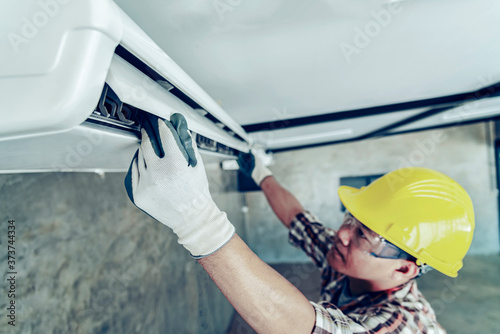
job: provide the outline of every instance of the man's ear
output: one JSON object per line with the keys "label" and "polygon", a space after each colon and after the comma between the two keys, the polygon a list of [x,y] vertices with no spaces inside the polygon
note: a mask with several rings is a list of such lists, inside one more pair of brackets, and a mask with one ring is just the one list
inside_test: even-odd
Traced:
{"label": "man's ear", "polygon": [[394,270],[393,274],[393,278],[396,280],[409,280],[415,277],[419,274],[420,269],[419,268],[416,264],[415,262],[407,260],[401,260],[400,265]]}

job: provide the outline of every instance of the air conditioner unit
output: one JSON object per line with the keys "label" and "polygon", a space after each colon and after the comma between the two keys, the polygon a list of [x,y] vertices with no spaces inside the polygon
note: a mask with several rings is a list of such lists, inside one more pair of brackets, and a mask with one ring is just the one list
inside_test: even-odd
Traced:
{"label": "air conditioner unit", "polygon": [[0,14],[0,117],[0,173],[55,171],[126,171],[139,142],[139,120],[144,113],[150,113],[168,119],[174,112],[180,112],[186,117],[191,131],[196,134],[196,140],[201,152],[235,156],[239,152],[248,152],[251,139],[235,121],[165,53],[111,0],[28,0],[20,2],[4,2]]}

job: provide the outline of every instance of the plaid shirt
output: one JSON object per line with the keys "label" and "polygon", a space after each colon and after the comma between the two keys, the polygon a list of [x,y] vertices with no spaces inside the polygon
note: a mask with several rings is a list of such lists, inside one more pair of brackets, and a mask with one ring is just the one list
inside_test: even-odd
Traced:
{"label": "plaid shirt", "polygon": [[418,289],[416,281],[412,280],[405,284],[389,291],[367,293],[359,296],[341,307],[337,306],[344,287],[348,282],[348,277],[335,271],[328,265],[327,254],[332,244],[332,236],[336,233],[331,229],[324,227],[315,216],[306,211],[297,215],[290,225],[289,239],[291,243],[305,252],[322,272],[322,277],[320,301],[316,303],[311,302],[316,312],[316,321],[313,333],[325,334],[370,333],[430,333],[446,333],[437,322],[434,311]]}

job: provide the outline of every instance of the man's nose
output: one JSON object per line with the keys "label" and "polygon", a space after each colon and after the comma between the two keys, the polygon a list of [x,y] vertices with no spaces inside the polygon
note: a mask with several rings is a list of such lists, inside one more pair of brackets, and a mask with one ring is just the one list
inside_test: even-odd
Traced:
{"label": "man's nose", "polygon": [[352,229],[349,227],[351,226],[343,225],[342,225],[339,230],[338,229],[337,235],[343,245],[343,246],[347,247],[350,243],[352,236]]}

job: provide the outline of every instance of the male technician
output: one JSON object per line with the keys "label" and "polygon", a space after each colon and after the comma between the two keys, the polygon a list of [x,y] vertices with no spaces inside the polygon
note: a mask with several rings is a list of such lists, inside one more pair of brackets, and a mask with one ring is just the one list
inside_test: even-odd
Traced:
{"label": "male technician", "polygon": [[168,121],[150,116],[143,125],[141,145],[133,159],[125,183],[128,194],[133,203],[157,220],[171,228],[179,237],[179,241],[199,262],[242,317],[259,333],[445,333],[436,320],[433,310],[418,290],[414,278],[431,267],[449,276],[455,277],[462,266],[462,260],[470,245],[474,227],[474,218],[471,200],[465,191],[453,180],[440,173],[425,168],[408,168],[390,173],[361,189],[340,186],[339,195],[348,212],[340,229],[336,232],[322,226],[313,215],[303,209],[295,197],[279,185],[268,169],[250,155],[240,157],[241,168],[259,184],[277,216],[290,231],[290,241],[305,251],[322,272],[321,300],[317,303],[309,302],[299,290],[255,255],[239,237],[224,213],[219,210],[210,195],[203,163],[182,115],[174,113]]}

